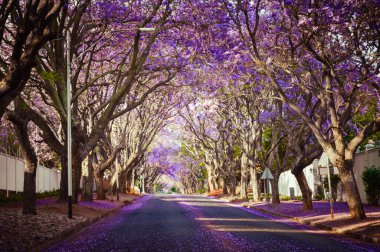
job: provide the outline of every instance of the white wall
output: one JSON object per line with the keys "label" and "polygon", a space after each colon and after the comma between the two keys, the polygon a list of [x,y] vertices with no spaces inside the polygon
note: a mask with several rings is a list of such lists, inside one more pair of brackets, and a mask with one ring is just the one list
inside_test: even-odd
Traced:
{"label": "white wall", "polygon": [[366,166],[370,166],[374,165],[376,167],[380,167],[380,147],[376,147],[378,148],[369,149],[369,150],[358,153],[355,154],[355,161],[353,170],[356,181],[361,199],[362,203],[368,203],[366,198],[365,187],[362,181],[361,177],[364,170]]}
{"label": "white wall", "polygon": [[[291,172],[290,170],[284,172],[280,175],[279,182],[279,194],[282,195],[290,196],[290,188],[292,187],[294,188],[295,196],[300,196],[302,195],[297,181],[295,177]],[[312,191],[314,196],[315,185],[314,176],[314,175],[316,168],[316,164],[319,160],[315,160],[313,163],[308,166],[303,170],[309,186]]]}
{"label": "white wall", "polygon": [[[10,191],[23,192],[24,172],[24,161],[20,159],[3,154],[0,154],[0,189]],[[38,166],[37,170],[36,179],[36,191],[38,192],[51,191],[55,189],[59,189],[60,185],[61,173],[58,169],[50,169],[42,166]]]}
{"label": "white wall", "polygon": [[[354,174],[360,195],[361,199],[363,203],[368,203],[366,197],[365,188],[361,178],[361,176],[364,170],[365,166],[369,166],[373,165],[376,167],[380,167],[380,147],[376,147],[367,151],[360,152],[355,154],[355,161],[353,171],[354,169]],[[290,196],[290,187],[295,187],[295,196],[301,196],[301,192],[298,185],[296,179],[289,169],[280,175],[279,182],[279,193],[282,195]],[[317,167],[314,163],[318,163],[318,161],[313,161],[314,166],[310,165],[304,169],[304,171],[308,184],[314,195],[315,185],[320,182],[315,180],[319,177]]]}

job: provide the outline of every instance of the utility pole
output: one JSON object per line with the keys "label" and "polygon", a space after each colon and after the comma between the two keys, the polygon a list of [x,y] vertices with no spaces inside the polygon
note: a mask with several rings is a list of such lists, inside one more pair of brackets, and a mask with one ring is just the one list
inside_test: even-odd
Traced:
{"label": "utility pole", "polygon": [[67,125],[67,162],[68,184],[68,218],[72,219],[72,140],[71,135],[72,137],[71,130],[71,74],[70,65],[71,67],[70,54],[70,45],[71,43],[70,32],[71,31],[67,30],[66,51],[67,63],[66,68],[67,66],[67,74],[66,78],[67,90]]}
{"label": "utility pole", "polygon": [[120,161],[118,156],[116,164],[116,183],[117,189],[116,191],[117,201],[119,201],[119,169]]}
{"label": "utility pole", "polygon": [[[331,218],[332,219],[334,219],[333,201],[332,194],[332,190],[330,174],[330,162],[328,158],[327,176],[328,176],[329,193],[330,208]],[[334,172],[334,168],[332,168],[333,170]]]}

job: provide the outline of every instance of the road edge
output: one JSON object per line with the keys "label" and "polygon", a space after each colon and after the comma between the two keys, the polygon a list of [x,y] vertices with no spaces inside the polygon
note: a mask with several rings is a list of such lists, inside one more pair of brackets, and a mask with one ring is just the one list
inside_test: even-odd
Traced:
{"label": "road edge", "polygon": [[290,216],[282,214],[277,213],[270,211],[254,207],[255,206],[246,207],[239,205],[238,205],[225,201],[227,204],[231,206],[240,208],[244,210],[248,210],[249,209],[261,212],[272,216],[281,218],[296,222],[300,224],[310,226],[318,229],[327,231],[331,231],[338,235],[342,235],[351,238],[366,242],[369,242],[373,244],[380,244],[380,238],[372,236],[359,234],[351,231],[343,231],[338,228],[334,227],[332,227],[319,223],[312,221],[307,221],[300,218]]}
{"label": "road edge", "polygon": [[96,218],[79,223],[71,228],[62,232],[53,238],[39,244],[33,247],[28,249],[27,251],[36,252],[41,251],[48,248],[49,247],[66,239],[68,239],[74,236],[83,231],[88,227],[105,218],[109,217],[119,211],[123,208],[132,205],[137,201],[147,196],[145,195],[140,196],[142,197],[137,198],[130,202],[127,202],[124,204],[114,208],[109,211],[105,213],[99,214]]}

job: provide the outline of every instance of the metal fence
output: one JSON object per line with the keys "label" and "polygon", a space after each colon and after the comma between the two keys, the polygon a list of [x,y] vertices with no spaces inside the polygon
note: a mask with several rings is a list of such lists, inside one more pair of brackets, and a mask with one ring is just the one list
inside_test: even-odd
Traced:
{"label": "metal fence", "polygon": [[[23,192],[24,172],[24,160],[17,158],[4,154],[0,154],[0,189],[8,191]],[[57,168],[50,169],[39,165],[37,169],[36,180],[36,191],[38,192],[51,191],[57,189],[59,189],[60,185],[61,173]]]}

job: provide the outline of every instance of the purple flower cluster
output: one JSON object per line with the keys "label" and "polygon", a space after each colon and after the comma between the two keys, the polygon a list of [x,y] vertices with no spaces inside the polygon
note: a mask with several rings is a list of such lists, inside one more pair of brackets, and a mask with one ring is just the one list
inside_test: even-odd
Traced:
{"label": "purple flower cluster", "polygon": [[[279,205],[265,204],[256,205],[255,207],[261,209],[281,214],[294,217],[308,217],[322,215],[330,215],[330,209],[329,202],[324,202],[313,202],[313,210],[304,210],[302,202],[283,202]],[[346,202],[335,202],[333,205],[334,212],[338,214],[339,213],[345,213],[349,214],[349,210],[348,206]],[[367,213],[380,212],[380,207],[365,205],[364,208]]]}

